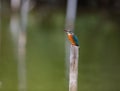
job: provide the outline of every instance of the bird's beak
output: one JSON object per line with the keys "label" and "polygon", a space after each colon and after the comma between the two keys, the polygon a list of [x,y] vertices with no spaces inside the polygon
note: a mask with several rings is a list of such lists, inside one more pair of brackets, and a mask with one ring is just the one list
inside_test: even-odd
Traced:
{"label": "bird's beak", "polygon": [[64,30],[65,32],[69,32],[65,29]]}

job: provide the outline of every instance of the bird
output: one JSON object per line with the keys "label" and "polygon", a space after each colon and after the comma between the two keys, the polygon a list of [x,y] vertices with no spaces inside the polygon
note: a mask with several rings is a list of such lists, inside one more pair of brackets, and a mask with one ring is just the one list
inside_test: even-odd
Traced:
{"label": "bird", "polygon": [[77,36],[71,31],[64,30],[67,34],[67,36],[71,44],[75,46],[79,46],[79,42]]}

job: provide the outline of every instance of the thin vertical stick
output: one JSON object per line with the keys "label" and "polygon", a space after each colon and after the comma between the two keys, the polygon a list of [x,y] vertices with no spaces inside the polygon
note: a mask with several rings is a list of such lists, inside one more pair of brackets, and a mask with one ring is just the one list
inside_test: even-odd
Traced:
{"label": "thin vertical stick", "polygon": [[[74,24],[76,16],[77,2],[77,0],[67,0],[67,4],[66,17],[66,22],[65,27],[67,27],[71,25],[72,26],[68,28],[71,30],[74,30]],[[70,50],[69,52],[70,46],[66,38],[65,42],[66,41],[65,47],[66,51],[66,76],[68,79],[69,69],[69,58],[70,54],[69,56]]]}
{"label": "thin vertical stick", "polygon": [[25,64],[26,57],[25,59],[26,53],[26,47],[25,49],[26,45],[26,35],[21,33],[20,31],[18,37],[19,37],[18,40],[18,91],[27,91],[26,88],[27,88],[26,81],[26,62]]}
{"label": "thin vertical stick", "polygon": [[29,6],[30,0],[22,0],[21,11],[21,27],[23,32],[26,32],[27,24],[27,18],[28,20],[27,16],[28,18]]}
{"label": "thin vertical stick", "polygon": [[21,9],[21,19],[20,24],[21,30],[19,31],[18,40],[18,69],[19,83],[19,91],[27,91],[27,87],[26,74],[26,61],[25,63],[26,57],[26,42],[27,38],[26,40],[27,34],[26,36],[27,32],[26,34],[27,26],[27,21],[29,6],[29,0],[22,0]]}
{"label": "thin vertical stick", "polygon": [[78,63],[79,51],[79,47],[71,45],[70,50],[70,67],[69,80],[69,91],[77,91],[77,89],[78,87],[77,88],[78,83],[77,79],[78,81]]}
{"label": "thin vertical stick", "polygon": [[26,51],[25,47],[26,41],[26,36],[23,34],[21,34],[21,31],[23,28],[20,23],[22,20],[20,21],[21,18],[19,17],[18,13],[19,13],[18,11],[20,10],[20,6],[21,0],[11,0],[11,4],[12,12],[13,12],[11,18],[10,26],[11,32],[15,46],[17,46],[15,49],[15,55],[17,51],[18,56],[17,54],[18,60],[17,58],[18,62],[18,91],[26,91],[26,72],[25,57],[25,49]]}

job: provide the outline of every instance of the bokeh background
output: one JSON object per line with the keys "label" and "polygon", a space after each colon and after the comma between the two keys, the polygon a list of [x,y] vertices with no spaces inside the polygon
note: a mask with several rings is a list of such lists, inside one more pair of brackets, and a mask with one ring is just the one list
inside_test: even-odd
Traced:
{"label": "bokeh background", "polygon": [[[78,91],[120,91],[120,0],[78,0],[77,5],[77,13],[75,23],[75,33],[78,37],[80,42],[79,65],[78,84]],[[28,15],[28,19],[26,35],[27,40],[26,45],[26,61],[25,59],[26,65],[26,73],[27,87],[27,91],[68,91],[68,80],[66,76],[65,49],[65,34],[63,31],[65,26],[66,10],[67,0],[30,0],[30,5]],[[10,23],[11,17],[14,13],[11,9],[10,0],[0,0],[1,7],[0,17],[1,15],[0,22],[0,40],[1,38],[0,45],[0,91],[18,91],[18,69],[17,64],[18,66],[17,58],[15,50],[17,47],[15,44],[10,31]],[[19,17],[19,9],[17,13]]]}

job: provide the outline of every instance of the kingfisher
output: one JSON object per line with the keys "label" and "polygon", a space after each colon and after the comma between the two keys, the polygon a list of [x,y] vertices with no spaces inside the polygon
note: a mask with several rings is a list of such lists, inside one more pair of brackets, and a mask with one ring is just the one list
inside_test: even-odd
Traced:
{"label": "kingfisher", "polygon": [[64,30],[67,34],[68,38],[72,45],[77,46],[79,46],[79,42],[77,36],[71,31]]}

